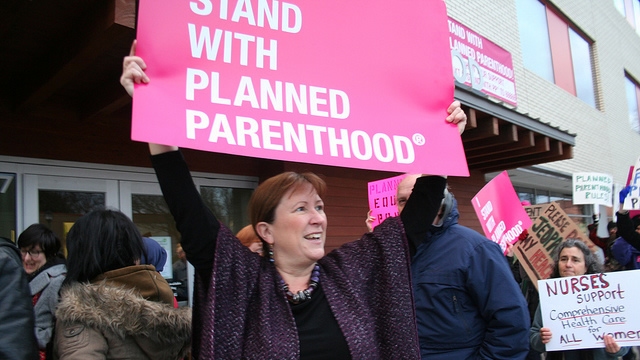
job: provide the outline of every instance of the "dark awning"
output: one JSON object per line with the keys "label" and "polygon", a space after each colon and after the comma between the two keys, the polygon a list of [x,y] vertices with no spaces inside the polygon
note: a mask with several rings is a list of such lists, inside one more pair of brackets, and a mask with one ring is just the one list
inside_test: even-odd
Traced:
{"label": "dark awning", "polygon": [[462,138],[468,163],[470,170],[479,170],[486,173],[568,159],[572,158],[572,149],[575,144],[575,135],[506,107],[502,104],[489,100],[487,96],[468,87],[457,84],[455,91],[455,98],[463,104],[463,108],[469,117],[468,124]]}

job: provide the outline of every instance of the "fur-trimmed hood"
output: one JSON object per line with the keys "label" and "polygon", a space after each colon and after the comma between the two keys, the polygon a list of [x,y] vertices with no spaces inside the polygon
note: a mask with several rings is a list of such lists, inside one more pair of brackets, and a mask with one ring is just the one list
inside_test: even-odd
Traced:
{"label": "fur-trimmed hood", "polygon": [[70,326],[76,324],[80,324],[93,329],[109,337],[116,337],[122,339],[129,337],[144,338],[161,346],[178,346],[188,350],[191,339],[191,308],[174,308],[166,304],[146,300],[140,296],[136,290],[106,284],[102,282],[95,284],[74,284],[64,287],[61,292],[61,301],[56,312],[57,321],[63,326]]}

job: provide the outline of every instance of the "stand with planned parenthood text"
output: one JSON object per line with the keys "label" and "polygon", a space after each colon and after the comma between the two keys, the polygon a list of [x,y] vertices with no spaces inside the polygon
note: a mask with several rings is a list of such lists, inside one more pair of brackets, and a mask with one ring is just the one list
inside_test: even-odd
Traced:
{"label": "stand with planned parenthood text", "polygon": [[156,0],[140,2],[136,54],[145,59],[146,73],[152,81],[136,86],[132,115],[132,140],[142,141],[235,155],[354,168],[399,172],[410,172],[469,176],[458,127],[445,121],[454,90],[445,5],[443,1],[405,1],[396,5],[380,0],[341,1],[337,0],[292,2],[240,1],[229,2]]}
{"label": "stand with planned parenthood text", "polygon": [[538,281],[538,285],[543,326],[549,328],[553,335],[546,347],[546,351],[562,351],[593,348],[604,348],[604,335],[611,335],[620,346],[640,346],[640,308],[638,304],[640,297],[640,290],[637,285],[640,280],[640,270],[626,271],[558,278]]}

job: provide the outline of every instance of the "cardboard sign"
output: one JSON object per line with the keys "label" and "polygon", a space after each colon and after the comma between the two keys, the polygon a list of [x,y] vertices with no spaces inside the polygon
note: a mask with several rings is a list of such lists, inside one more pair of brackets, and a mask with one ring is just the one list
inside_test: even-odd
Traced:
{"label": "cardboard sign", "polygon": [[524,240],[516,242],[513,249],[516,256],[532,282],[537,285],[537,280],[546,279],[552,275],[554,264],[553,256],[557,247],[565,240],[572,239],[577,239],[583,242],[593,251],[597,250],[596,246],[568,216],[556,202],[552,202],[541,210],[539,215],[528,230],[528,235]]}
{"label": "cardboard sign", "polygon": [[446,9],[443,1],[404,0],[393,4],[380,0],[337,0],[284,2],[269,0],[199,1],[141,0],[139,8],[137,54],[146,61],[150,84],[136,86],[133,104],[132,139],[237,155],[356,168],[404,172],[468,176],[466,160],[457,126],[445,122],[446,110],[453,99],[454,82],[449,54]]}
{"label": "cardboard sign", "polygon": [[552,333],[552,340],[545,345],[547,351],[572,350],[590,348],[604,348],[604,335],[611,335],[620,346],[635,346],[640,345],[640,309],[637,305],[640,298],[640,288],[636,285],[640,280],[640,270],[635,270],[541,280],[538,285],[543,326],[549,328]]}
{"label": "cardboard sign", "polygon": [[399,215],[397,205],[397,190],[398,184],[406,177],[406,173],[398,176],[375,181],[368,183],[368,192],[369,208],[371,211],[371,216],[375,217],[375,219],[372,223],[372,228],[374,228],[388,217],[397,216]]}
{"label": "cardboard sign", "polygon": [[524,208],[527,213],[527,214],[532,221],[534,221],[539,217],[541,213],[543,213],[550,204],[546,203],[544,204],[540,204],[524,206]]}
{"label": "cardboard sign", "polygon": [[610,207],[613,205],[612,197],[613,189],[613,177],[607,174],[595,173],[573,173],[573,203],[577,205],[580,204],[589,204],[602,205]]}
{"label": "cardboard sign", "polygon": [[484,186],[476,195],[471,202],[483,228],[486,237],[499,244],[505,254],[507,251],[507,244],[512,244],[516,242],[520,234],[532,224],[532,221],[522,206],[506,171],[504,171],[497,176]]}

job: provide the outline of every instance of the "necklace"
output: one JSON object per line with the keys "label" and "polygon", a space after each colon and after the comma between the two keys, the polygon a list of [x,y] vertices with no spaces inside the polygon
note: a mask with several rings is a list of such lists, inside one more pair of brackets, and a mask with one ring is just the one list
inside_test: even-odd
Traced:
{"label": "necklace", "polygon": [[298,304],[305,301],[310,300],[313,292],[317,287],[319,282],[319,266],[316,262],[309,281],[309,285],[307,289],[299,291],[295,294],[290,291],[288,286],[280,276],[281,287],[284,291],[289,302],[293,304]]}

